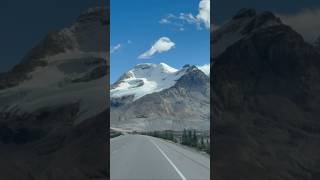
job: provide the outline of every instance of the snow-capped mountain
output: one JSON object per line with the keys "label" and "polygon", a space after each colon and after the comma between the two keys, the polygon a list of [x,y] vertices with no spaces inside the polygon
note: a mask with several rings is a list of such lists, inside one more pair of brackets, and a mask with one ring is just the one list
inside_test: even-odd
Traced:
{"label": "snow-capped mountain", "polygon": [[[92,8],[87,11],[83,12],[76,22],[71,26],[60,31],[48,35],[38,44],[24,57],[22,62],[11,71],[5,74],[0,77],[2,90],[0,92],[0,109],[5,106],[8,109],[16,108],[23,112],[33,112],[40,108],[57,106],[62,105],[67,102],[77,102],[81,100],[80,108],[81,116],[79,116],[77,121],[82,121],[105,110],[96,107],[104,107],[106,96],[104,92],[104,86],[106,83],[106,53],[103,48],[108,44],[97,39],[106,35],[106,8]],[[96,103],[100,102],[99,106]]]}
{"label": "snow-capped mountain", "polygon": [[[61,54],[49,57],[40,60],[47,63],[45,66],[35,68],[34,70],[26,75],[26,79],[13,87],[7,88],[0,91],[0,108],[4,107],[8,110],[13,109],[18,109],[19,111],[31,113],[41,108],[48,107],[54,107],[62,105],[72,102],[74,103],[81,101],[79,110],[82,115],[77,118],[77,122],[79,122],[97,114],[102,112],[105,108],[106,98],[107,97],[103,86],[107,83],[105,73],[106,60],[97,53],[84,53],[79,52],[75,53]],[[99,110],[97,107],[105,107]]]}
{"label": "snow-capped mountain", "polygon": [[[241,10],[219,33],[211,35],[216,38],[215,44],[220,39],[231,36],[234,32],[238,32],[237,38],[227,45],[214,60],[215,64],[211,67],[213,72],[211,93],[212,113],[214,121],[211,126],[215,132],[214,154],[217,158],[215,162],[215,168],[216,176],[222,179],[274,179],[279,180],[290,179],[295,180],[319,178],[319,165],[320,153],[310,153],[320,148],[320,125],[319,121],[320,93],[320,53],[313,45],[305,41],[301,35],[294,31],[291,27],[281,23],[271,12],[258,13],[251,9]],[[212,45],[210,51],[217,51],[218,46]],[[233,27],[229,32],[227,27]],[[248,167],[254,171],[247,171]]]}
{"label": "snow-capped mountain", "polygon": [[[111,94],[111,127],[135,130],[144,130],[177,129],[190,128],[209,129],[209,76],[195,66],[191,65],[185,65],[179,70],[173,68],[163,63],[157,64],[148,64],[137,64],[134,68],[123,75],[117,82],[112,85]],[[208,69],[206,69],[205,73],[208,73]]]}
{"label": "snow-capped mountain", "polygon": [[[0,74],[0,138],[1,160],[0,167],[10,169],[9,171],[0,171],[0,177],[10,180],[21,179],[93,179],[106,179],[107,170],[105,157],[108,150],[105,146],[108,114],[108,102],[106,88],[109,79],[107,70],[109,65],[106,49],[109,40],[107,35],[109,23],[107,16],[108,8],[92,8],[81,14],[74,24],[59,31],[50,33],[24,56],[21,62],[8,72]],[[14,174],[1,174],[10,171]],[[18,165],[12,162],[19,162]]]}
{"label": "snow-capped mountain", "polygon": [[111,88],[111,92],[110,96],[113,98],[118,98],[120,97],[133,95],[134,96],[133,100],[137,100],[147,94],[152,94],[150,93],[158,92],[171,87],[176,83],[176,81],[184,75],[189,66],[187,65],[183,67],[183,68],[179,70],[175,69],[164,63],[157,64],[145,63],[136,65],[133,69],[124,74],[118,81],[113,84]]}
{"label": "snow-capped mountain", "polygon": [[233,18],[211,33],[214,33],[212,45],[214,47],[212,53],[213,57],[217,57],[222,53],[229,47],[241,39],[248,38],[257,31],[273,26],[281,25],[282,23],[280,19],[270,12],[263,12],[259,13],[252,9],[248,9],[244,8],[239,11]]}
{"label": "snow-capped mountain", "polygon": [[69,27],[62,29],[62,30],[50,32],[44,39],[33,48],[29,51],[23,59],[23,61],[29,61],[32,59],[39,59],[54,55],[61,53],[72,52],[76,51],[85,52],[106,52],[108,42],[107,41],[108,20],[106,15],[107,9],[100,7],[95,7],[81,13],[76,22]]}

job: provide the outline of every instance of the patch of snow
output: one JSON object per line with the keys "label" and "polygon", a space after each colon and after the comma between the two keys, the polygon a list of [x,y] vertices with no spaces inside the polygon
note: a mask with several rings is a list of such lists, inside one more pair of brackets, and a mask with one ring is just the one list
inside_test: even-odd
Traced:
{"label": "patch of snow", "polygon": [[[29,78],[21,83],[17,86],[1,90],[0,93],[0,108],[8,106],[9,110],[15,108],[25,112],[29,112],[32,113],[40,108],[51,107],[56,107],[61,105],[65,105],[65,103],[79,103],[80,107],[80,113],[78,119],[73,123],[77,124],[104,111],[107,107],[107,93],[106,89],[107,83],[107,77],[105,76],[98,79],[85,82],[81,82],[73,83],[70,81],[74,75],[63,72],[58,66],[64,63],[74,62],[75,67],[83,60],[90,60],[90,58],[94,60],[99,54],[87,53],[71,53],[61,54],[43,59],[48,62],[48,65],[43,67],[38,67],[32,72],[28,74]],[[96,64],[82,72],[79,72],[78,76],[85,75],[100,64]]]}
{"label": "patch of snow", "polygon": [[199,69],[203,72],[208,76],[210,76],[210,64],[204,64],[206,65],[197,66],[198,70]]}
{"label": "patch of snow", "polygon": [[148,94],[161,91],[169,88],[173,86],[176,82],[183,74],[184,69],[180,70],[175,69],[164,63],[157,64],[145,63],[143,64],[138,64],[131,70],[126,74],[130,75],[125,79],[121,79],[119,83],[115,88],[111,89],[110,96],[114,98],[130,95],[134,95],[134,101]]}

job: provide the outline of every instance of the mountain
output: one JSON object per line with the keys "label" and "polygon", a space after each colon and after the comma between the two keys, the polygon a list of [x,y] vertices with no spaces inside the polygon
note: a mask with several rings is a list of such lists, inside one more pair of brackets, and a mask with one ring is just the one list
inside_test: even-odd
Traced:
{"label": "mountain", "polygon": [[0,75],[0,149],[1,154],[0,171],[0,177],[10,180],[19,179],[95,179],[106,178],[108,173],[106,164],[108,151],[106,140],[106,134],[108,114],[108,96],[105,91],[109,77],[109,61],[106,50],[109,40],[107,33],[109,27],[108,8],[95,7],[83,12],[72,26],[49,34],[25,55],[21,62],[10,71]]}
{"label": "mountain", "polygon": [[313,43],[315,47],[319,50],[320,48],[320,36],[313,42],[315,43]]}
{"label": "mountain", "polygon": [[221,51],[218,46],[212,46],[212,51],[219,52],[213,59],[214,63],[211,67],[213,74],[211,80],[212,88],[211,95],[213,122],[211,127],[214,133],[214,142],[213,169],[216,180],[240,179],[253,180],[257,179],[264,180],[270,179],[277,180],[291,179],[296,180],[314,180],[320,178],[320,155],[317,151],[320,147],[320,123],[319,119],[320,95],[320,53],[314,46],[305,41],[301,35],[296,32],[290,27],[284,24],[274,15],[270,12],[257,13],[254,9],[243,9],[221,29],[218,30],[214,43],[218,42],[218,39],[236,32],[242,36],[234,39]]}
{"label": "mountain", "polygon": [[[95,8],[91,8],[81,14],[75,23],[69,27],[59,31],[51,32],[24,56],[20,64],[17,65],[9,72],[1,74],[0,79],[0,89],[16,86],[20,83],[28,78],[28,74],[38,67],[43,67],[48,65],[51,61],[55,61],[54,58],[59,59],[59,55],[70,56],[70,58],[80,56],[85,53],[88,57],[97,56],[97,52],[103,53],[107,49],[108,39],[106,32],[107,32],[107,25],[109,22],[106,17],[106,8],[97,7]],[[106,55],[99,55],[103,57]]]}
{"label": "mountain", "polygon": [[174,85],[176,80],[180,78],[184,74],[184,70],[177,72],[178,70],[171,67],[164,63],[160,63],[159,65],[147,63],[141,64],[136,65],[133,69],[124,74],[111,88],[110,96],[114,98],[124,96],[133,95],[135,100],[147,94],[158,92],[164,89],[166,89]]}
{"label": "mountain", "polygon": [[119,80],[112,85],[111,90],[111,127],[134,130],[162,130],[169,129],[180,130],[186,128],[190,128],[209,129],[209,109],[210,103],[209,99],[210,95],[209,90],[209,76],[194,65],[186,65],[180,70],[175,69],[164,63],[156,64],[145,63],[136,65],[133,69],[121,76]]}
{"label": "mountain", "polygon": [[216,57],[223,53],[227,48],[235,43],[241,39],[248,38],[256,31],[270,27],[282,24],[281,20],[275,16],[275,15],[268,11],[260,13],[257,12],[253,9],[241,9],[232,19],[224,24],[219,28],[212,32],[214,35],[212,39],[213,53],[213,57]]}

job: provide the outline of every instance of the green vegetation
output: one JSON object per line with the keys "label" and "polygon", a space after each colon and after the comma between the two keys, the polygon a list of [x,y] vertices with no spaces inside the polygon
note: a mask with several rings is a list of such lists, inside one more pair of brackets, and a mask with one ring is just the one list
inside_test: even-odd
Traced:
{"label": "green vegetation", "polygon": [[208,153],[210,153],[210,144],[209,139],[203,140],[208,137],[206,137],[202,135],[197,133],[196,130],[188,130],[184,129],[181,140],[181,144],[188,146],[197,148],[204,151]]}
{"label": "green vegetation", "polygon": [[190,130],[185,129],[181,132],[182,131],[173,131],[169,130],[163,131],[158,131],[140,132],[136,132],[133,134],[138,134],[151,136],[164,139],[167,140],[187,146],[199,149],[199,150],[204,151],[209,154],[210,154],[210,143],[208,134],[207,134],[202,131]]}
{"label": "green vegetation", "polygon": [[122,135],[122,133],[117,131],[111,130],[110,131],[110,138],[112,138]]}
{"label": "green vegetation", "polygon": [[143,132],[139,133],[139,134],[151,136],[164,139],[172,141],[177,142],[175,138],[174,137],[173,131],[169,131],[170,130],[166,131],[159,131],[147,132]]}

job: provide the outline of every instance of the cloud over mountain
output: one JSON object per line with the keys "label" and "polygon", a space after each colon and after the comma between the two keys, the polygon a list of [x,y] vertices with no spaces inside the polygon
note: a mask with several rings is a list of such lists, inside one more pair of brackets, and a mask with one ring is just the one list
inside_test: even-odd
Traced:
{"label": "cloud over mountain", "polygon": [[173,48],[175,47],[175,43],[171,41],[168,37],[161,37],[152,45],[150,49],[143,53],[137,58],[142,59],[148,59],[152,57],[155,53],[160,53],[168,51]]}

